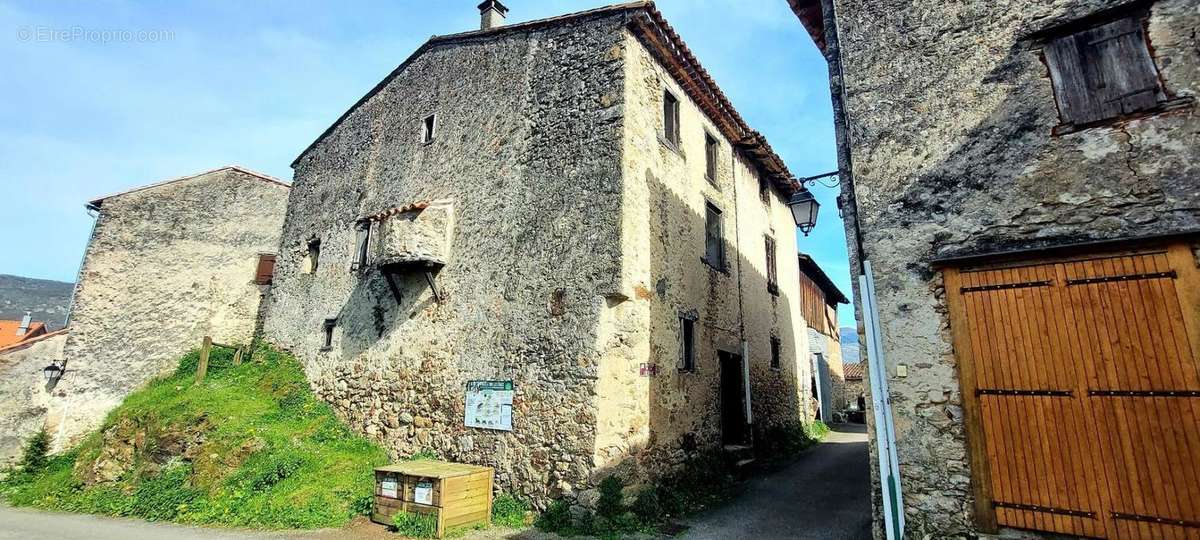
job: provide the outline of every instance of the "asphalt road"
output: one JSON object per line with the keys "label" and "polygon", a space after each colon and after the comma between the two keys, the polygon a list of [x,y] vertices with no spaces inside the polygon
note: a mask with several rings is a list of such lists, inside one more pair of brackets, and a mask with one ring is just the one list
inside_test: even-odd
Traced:
{"label": "asphalt road", "polygon": [[[795,463],[748,481],[739,496],[725,506],[689,520],[682,540],[785,539],[810,539],[867,540],[871,539],[867,439],[864,426],[836,426],[825,442],[805,452]],[[57,513],[0,506],[0,540],[49,540],[72,539],[105,540],[284,540],[388,540],[401,538],[370,522],[358,520],[346,529],[268,532],[193,527],[90,515]],[[465,540],[515,539],[534,540],[551,537],[532,530],[520,531],[490,529],[469,535]]]}
{"label": "asphalt road", "polygon": [[748,481],[744,492],[725,506],[684,522],[691,529],[681,537],[685,540],[778,539],[804,539],[871,540],[871,520],[868,443],[865,425],[835,425],[825,442],[807,451],[795,462],[781,469]]}

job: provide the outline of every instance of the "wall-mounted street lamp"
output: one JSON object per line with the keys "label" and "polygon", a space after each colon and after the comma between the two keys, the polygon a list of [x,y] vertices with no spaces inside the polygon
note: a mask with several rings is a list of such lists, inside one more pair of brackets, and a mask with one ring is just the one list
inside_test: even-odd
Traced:
{"label": "wall-mounted street lamp", "polygon": [[53,388],[61,378],[65,370],[56,363],[58,362],[53,362],[42,370],[47,382],[47,388]]}
{"label": "wall-mounted street lamp", "polygon": [[807,188],[802,187],[796,191],[787,203],[793,215],[796,225],[805,236],[809,234],[816,224],[819,208],[819,204],[814,196]]}
{"label": "wall-mounted street lamp", "polygon": [[792,212],[796,225],[806,237],[815,226],[820,205],[812,194],[805,186],[814,185],[821,179],[833,177],[833,183],[819,182],[825,187],[830,188],[835,187],[840,183],[839,170],[819,175],[799,179],[799,188],[787,203]]}

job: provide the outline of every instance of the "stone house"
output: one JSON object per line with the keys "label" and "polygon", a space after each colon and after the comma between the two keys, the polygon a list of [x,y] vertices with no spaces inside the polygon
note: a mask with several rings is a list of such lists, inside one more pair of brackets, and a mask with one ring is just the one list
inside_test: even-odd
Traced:
{"label": "stone house", "polygon": [[[27,406],[44,408],[44,421],[36,424],[51,433],[55,450],[67,448],[78,437],[99,425],[108,411],[120,403],[124,396],[158,375],[174,369],[176,360],[185,352],[199,346],[205,334],[222,343],[249,344],[259,323],[259,305],[270,278],[269,266],[278,244],[289,187],[279,180],[232,165],[91,200],[86,207],[95,214],[95,223],[76,285],[67,334],[60,353],[42,361],[60,361],[66,369],[62,378],[47,395],[40,366],[33,372],[20,372],[24,384],[43,397],[27,401]],[[29,433],[15,433],[20,439]]]}
{"label": "stone house", "polygon": [[837,311],[839,304],[845,304],[850,302],[810,255],[801,253],[798,257],[800,273],[800,299],[802,316],[807,325],[810,358],[813,366],[813,393],[817,407],[817,417],[826,422],[835,421],[848,406],[844,390],[843,362]]}
{"label": "stone house", "polygon": [[551,497],[594,497],[590,486],[605,475],[619,473],[635,483],[668,471],[704,451],[742,448],[810,417],[808,343],[800,310],[797,266],[775,262],[797,260],[795,226],[785,201],[800,187],[761,135],[748,127],[651,2],[635,2],[503,27],[500,3],[484,1],[482,30],[431,38],[349,110],[297,158],[273,290],[268,300],[264,337],[301,358],[316,392],[352,425],[400,456],[430,449],[447,459],[496,467],[498,487],[544,505]]}
{"label": "stone house", "polygon": [[[843,193],[840,200],[855,268],[875,282],[867,291],[877,310],[859,311],[860,332],[879,344],[869,376],[890,389],[872,401],[895,420],[871,428],[876,441],[895,450],[902,512],[883,523],[892,505],[876,504],[880,528],[893,538],[902,520],[906,537],[970,537],[1020,529],[1028,536],[1131,538],[1195,538],[1200,532],[1200,402],[1200,280],[1195,252],[1200,220],[1200,120],[1194,103],[1200,84],[1196,36],[1200,15],[1195,0],[941,1],[788,0],[829,63]],[[874,451],[872,460],[890,467],[893,460]]]}
{"label": "stone house", "polygon": [[865,421],[864,415],[867,408],[866,401],[867,390],[865,386],[865,364],[861,363],[848,363],[843,366],[844,381],[841,390],[841,395],[846,405],[847,421],[861,423]]}

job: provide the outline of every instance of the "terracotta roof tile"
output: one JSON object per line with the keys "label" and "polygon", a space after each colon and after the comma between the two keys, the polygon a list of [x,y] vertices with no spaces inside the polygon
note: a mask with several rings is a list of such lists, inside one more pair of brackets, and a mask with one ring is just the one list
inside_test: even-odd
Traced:
{"label": "terracotta roof tile", "polygon": [[844,378],[846,380],[863,380],[865,375],[865,364],[861,363],[850,363],[843,366]]}
{"label": "terracotta roof tile", "polygon": [[5,353],[24,348],[46,339],[59,335],[65,334],[68,330],[68,328],[63,328],[53,332],[45,333],[35,336],[29,337],[22,341],[3,346],[0,346],[0,353]]}
{"label": "terracotta roof tile", "polygon": [[430,201],[419,201],[394,207],[369,215],[363,217],[358,220],[359,223],[366,222],[376,222],[381,221],[395,215],[415,210],[422,210],[430,206]]}
{"label": "terracotta roof tile", "polygon": [[25,334],[18,336],[17,332],[20,327],[21,320],[0,320],[0,349],[38,336],[45,333],[46,329],[44,323],[40,322],[32,322]]}

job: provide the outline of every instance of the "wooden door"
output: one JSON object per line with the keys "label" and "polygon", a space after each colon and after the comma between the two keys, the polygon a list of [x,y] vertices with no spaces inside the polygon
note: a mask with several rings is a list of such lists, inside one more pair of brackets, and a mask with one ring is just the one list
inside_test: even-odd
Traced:
{"label": "wooden door", "polygon": [[1200,277],[1194,256],[1185,244],[1159,250],[1083,257],[1054,261],[946,270],[945,281],[966,412],[977,514],[985,528],[995,525],[1099,538],[1200,539],[1200,336]]}

